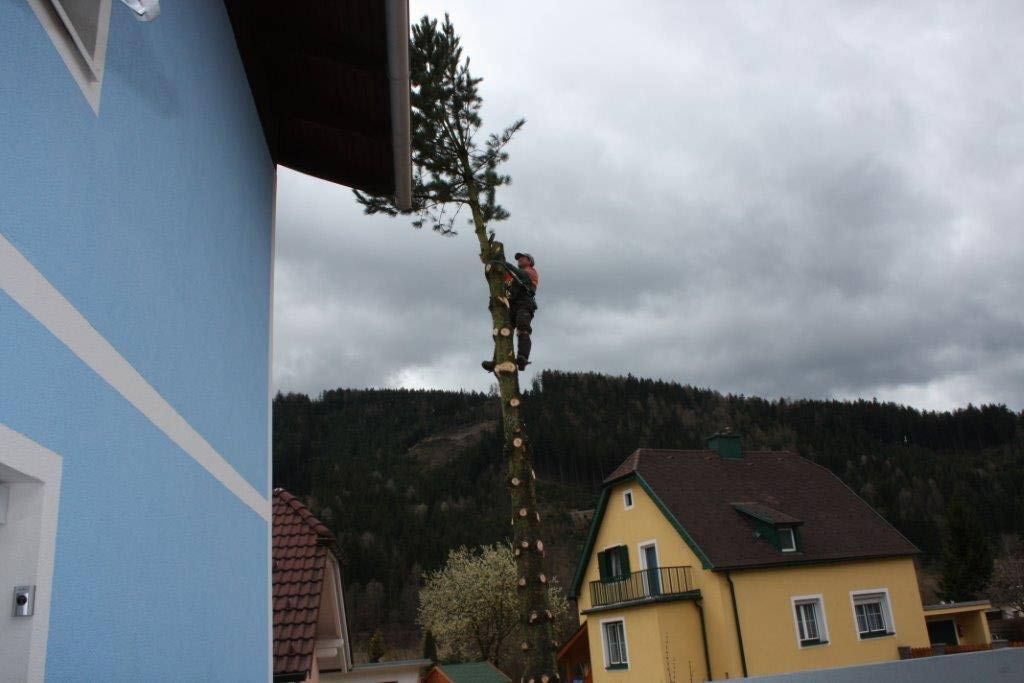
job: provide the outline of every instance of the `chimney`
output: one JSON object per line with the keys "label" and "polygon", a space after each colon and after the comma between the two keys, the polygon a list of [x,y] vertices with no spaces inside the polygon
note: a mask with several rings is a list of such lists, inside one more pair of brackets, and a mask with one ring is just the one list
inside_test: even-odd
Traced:
{"label": "chimney", "polygon": [[707,438],[706,442],[708,448],[718,454],[721,459],[742,459],[742,453],[741,438],[739,434],[730,433],[729,427]]}

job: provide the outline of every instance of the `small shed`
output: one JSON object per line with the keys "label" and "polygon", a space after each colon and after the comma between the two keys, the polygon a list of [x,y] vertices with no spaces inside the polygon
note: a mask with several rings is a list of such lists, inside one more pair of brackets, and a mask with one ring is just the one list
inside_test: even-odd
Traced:
{"label": "small shed", "polygon": [[451,664],[439,664],[433,667],[425,678],[423,683],[511,683],[511,678],[498,669],[491,662],[482,662]]}
{"label": "small shed", "polygon": [[970,646],[989,645],[992,639],[984,613],[992,607],[987,599],[978,601],[943,603],[925,606],[924,614],[931,644],[944,644],[948,646]]}

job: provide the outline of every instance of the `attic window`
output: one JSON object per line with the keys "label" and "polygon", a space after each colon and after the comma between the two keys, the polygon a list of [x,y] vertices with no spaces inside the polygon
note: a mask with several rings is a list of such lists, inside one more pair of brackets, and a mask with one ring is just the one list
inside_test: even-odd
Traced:
{"label": "attic window", "polygon": [[103,77],[112,0],[28,0],[31,7],[95,113],[98,113],[101,85]]}
{"label": "attic window", "polygon": [[626,490],[623,495],[624,508],[628,510],[633,508],[634,504],[633,494],[631,490]]}
{"label": "attic window", "polygon": [[738,512],[747,517],[753,529],[753,535],[755,539],[762,539],[770,543],[780,551],[784,553],[798,552],[798,541],[796,527],[801,525],[802,521],[791,515],[758,502],[735,502],[730,505]]}
{"label": "attic window", "polygon": [[795,552],[797,549],[795,536],[792,527],[779,527],[778,529],[779,549],[783,552]]}

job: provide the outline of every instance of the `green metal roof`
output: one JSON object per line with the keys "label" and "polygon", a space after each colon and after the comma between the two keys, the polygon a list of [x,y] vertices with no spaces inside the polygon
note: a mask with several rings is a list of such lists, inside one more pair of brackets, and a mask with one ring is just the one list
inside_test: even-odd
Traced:
{"label": "green metal roof", "polygon": [[436,665],[453,683],[510,683],[511,679],[488,662]]}

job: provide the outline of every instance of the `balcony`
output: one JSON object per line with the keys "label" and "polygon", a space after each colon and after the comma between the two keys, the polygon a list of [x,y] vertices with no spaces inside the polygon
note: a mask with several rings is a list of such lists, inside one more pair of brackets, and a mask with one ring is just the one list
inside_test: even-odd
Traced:
{"label": "balcony", "polygon": [[593,608],[645,601],[653,601],[668,598],[696,597],[699,593],[693,586],[691,566],[680,566],[678,567],[659,567],[638,571],[618,578],[594,581],[590,582],[591,603]]}

